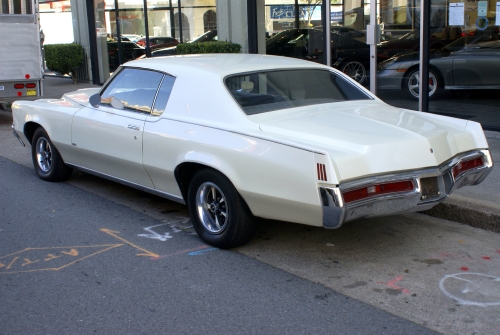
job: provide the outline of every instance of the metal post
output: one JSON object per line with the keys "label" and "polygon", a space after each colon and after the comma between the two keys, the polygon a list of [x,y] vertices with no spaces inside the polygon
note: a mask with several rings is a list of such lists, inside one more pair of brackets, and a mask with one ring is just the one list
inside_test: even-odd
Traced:
{"label": "metal post", "polygon": [[331,52],[331,11],[330,0],[323,0],[323,11],[322,9],[323,15],[322,19],[324,30],[324,46],[325,54],[324,52],[325,58],[325,63],[327,66],[331,66],[331,57],[332,59]]}
{"label": "metal post", "polygon": [[373,94],[377,94],[377,82],[376,78],[377,70],[377,46],[380,40],[380,29],[377,20],[377,0],[370,0],[370,23],[367,27],[367,42],[370,46],[370,69],[369,73],[370,81],[370,90]]}
{"label": "metal post", "polygon": [[421,0],[420,6],[421,10],[420,15],[420,58],[419,75],[420,79],[419,84],[419,111],[428,112],[429,106],[429,57],[430,21],[429,17],[430,15],[430,0]]}
{"label": "metal post", "polygon": [[182,20],[181,5],[181,0],[178,0],[178,17],[179,23],[179,42],[182,43],[184,42],[183,39]]}
{"label": "metal post", "polygon": [[145,33],[146,45],[145,49],[146,57],[151,57],[151,51],[149,35],[148,17],[147,0],[143,0],[144,7],[143,9],[144,13],[145,27]]}
{"label": "metal post", "polygon": [[88,22],[89,34],[90,56],[91,63],[92,83],[95,84],[100,84],[99,71],[99,66],[97,54],[97,44],[95,20],[95,16],[93,0],[86,0],[86,7]]}
{"label": "metal post", "polygon": [[120,65],[124,62],[122,62],[122,57],[121,38],[121,21],[119,16],[118,1],[119,0],[115,0],[115,9],[116,25],[117,29],[116,30],[117,35],[118,53],[118,61]]}
{"label": "metal post", "polygon": [[257,0],[247,0],[247,10],[248,32],[248,37],[249,53],[254,54],[258,54],[258,45],[257,12]]}
{"label": "metal post", "polygon": [[299,17],[300,13],[299,9],[298,0],[295,0],[295,7],[294,5],[295,11],[295,27],[296,29],[300,28],[299,25],[300,25],[300,21]]}

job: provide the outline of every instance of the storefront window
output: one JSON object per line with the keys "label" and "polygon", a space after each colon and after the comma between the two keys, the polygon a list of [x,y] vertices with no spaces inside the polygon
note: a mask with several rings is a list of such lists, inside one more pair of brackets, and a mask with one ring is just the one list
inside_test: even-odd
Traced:
{"label": "storefront window", "polygon": [[[430,59],[429,78],[429,112],[481,122],[483,128],[500,131],[500,115],[497,110],[500,103],[500,64],[499,15],[500,7],[496,0],[465,2],[457,1],[431,0],[429,52]],[[420,1],[412,1],[405,8],[403,17],[400,6],[396,11],[392,2],[381,3],[381,17],[385,32],[390,32],[397,36],[405,33],[400,39],[384,43],[379,46],[378,84],[377,91],[380,98],[393,105],[417,110],[420,86],[419,76],[420,20]]]}
{"label": "storefront window", "polygon": [[266,34],[266,53],[272,55],[277,55],[304,59],[324,63],[324,44],[322,18],[322,0],[266,0],[265,16]]}

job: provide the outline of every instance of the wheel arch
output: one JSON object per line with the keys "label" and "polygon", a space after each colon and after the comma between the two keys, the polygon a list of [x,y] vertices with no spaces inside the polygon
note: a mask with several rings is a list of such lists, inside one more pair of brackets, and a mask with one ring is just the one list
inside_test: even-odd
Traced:
{"label": "wheel arch", "polygon": [[216,168],[203,162],[190,161],[186,161],[181,163],[175,168],[174,173],[175,178],[182,195],[182,196],[186,203],[188,203],[188,191],[190,183],[194,176],[200,171],[206,169],[214,171],[220,174],[228,180],[237,190],[246,206],[249,207],[242,195],[238,190],[238,189],[230,176],[219,169]]}
{"label": "wheel arch", "polygon": [[27,122],[24,126],[24,130],[23,131],[25,136],[31,145],[32,145],[32,141],[34,133],[35,133],[36,129],[40,127],[46,131],[44,127],[38,123],[37,122],[29,121],[31,122]]}

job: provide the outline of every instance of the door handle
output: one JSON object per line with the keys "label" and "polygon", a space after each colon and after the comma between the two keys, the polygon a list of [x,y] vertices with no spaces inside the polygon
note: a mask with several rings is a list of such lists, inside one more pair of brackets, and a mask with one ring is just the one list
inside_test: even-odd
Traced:
{"label": "door handle", "polygon": [[136,130],[140,130],[140,127],[135,125],[128,125],[127,129],[128,128],[129,129]]}

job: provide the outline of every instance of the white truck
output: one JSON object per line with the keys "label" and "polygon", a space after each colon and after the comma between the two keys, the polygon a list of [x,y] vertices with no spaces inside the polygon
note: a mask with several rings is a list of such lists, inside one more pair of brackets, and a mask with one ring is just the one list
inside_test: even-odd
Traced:
{"label": "white truck", "polygon": [[23,1],[13,0],[0,0],[0,98],[32,96],[43,96],[43,64],[40,37],[40,30],[38,10],[38,0],[27,0]]}

